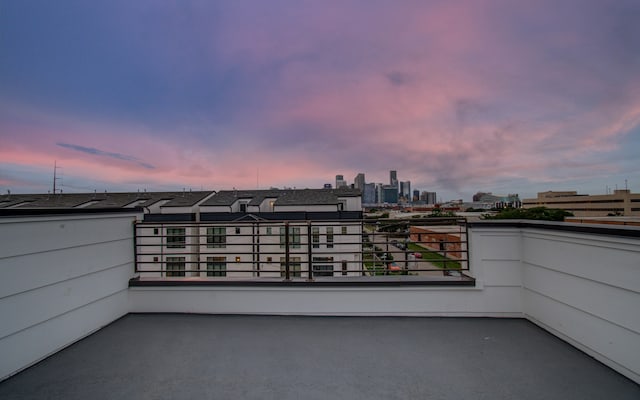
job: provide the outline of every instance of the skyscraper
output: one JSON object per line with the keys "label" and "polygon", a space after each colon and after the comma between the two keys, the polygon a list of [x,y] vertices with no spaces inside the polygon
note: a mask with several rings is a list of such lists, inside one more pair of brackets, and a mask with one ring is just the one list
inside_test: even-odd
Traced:
{"label": "skyscraper", "polygon": [[398,187],[397,172],[398,171],[392,170],[390,172],[390,185],[393,186]]}
{"label": "skyscraper", "polygon": [[363,191],[365,186],[365,174],[363,173],[358,173],[356,177],[354,179],[354,188]]}
{"label": "skyscraper", "polygon": [[436,204],[436,192],[431,192],[423,191],[420,196],[420,200],[423,201],[428,204]]}
{"label": "skyscraper", "polygon": [[375,183],[365,183],[362,195],[362,202],[365,204],[374,204],[377,202],[376,199],[376,187]]}
{"label": "skyscraper", "polygon": [[399,203],[398,202],[398,188],[391,185],[383,185],[382,188],[382,203],[395,204]]}
{"label": "skyscraper", "polygon": [[400,196],[404,198],[409,201],[411,201],[411,182],[409,181],[401,181],[400,184]]}
{"label": "skyscraper", "polygon": [[347,187],[347,184],[345,180],[343,175],[336,175],[335,188],[338,189],[342,187]]}

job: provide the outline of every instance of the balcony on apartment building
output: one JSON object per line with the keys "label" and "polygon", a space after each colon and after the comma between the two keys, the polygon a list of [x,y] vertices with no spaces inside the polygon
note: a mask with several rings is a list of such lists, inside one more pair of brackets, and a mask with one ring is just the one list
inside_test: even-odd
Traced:
{"label": "balcony on apartment building", "polygon": [[0,256],[0,398],[330,398],[369,399],[410,398],[637,399],[640,394],[640,227],[521,221],[454,221],[432,224],[421,221],[303,221],[181,222],[145,222],[137,209],[86,212],[79,210],[49,214],[3,216],[0,220],[1,249]]}

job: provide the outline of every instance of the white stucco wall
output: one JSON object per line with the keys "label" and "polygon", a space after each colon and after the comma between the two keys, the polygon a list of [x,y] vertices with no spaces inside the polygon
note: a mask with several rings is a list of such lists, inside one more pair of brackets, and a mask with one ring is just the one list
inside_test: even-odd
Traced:
{"label": "white stucco wall", "polygon": [[121,214],[0,219],[0,356],[0,380],[83,337],[129,312],[183,312],[227,314],[376,315],[525,317],[632,379],[640,383],[640,352],[634,351],[640,344],[640,238],[549,230],[534,226],[520,227],[475,225],[469,232],[471,273],[477,280],[475,287],[406,286],[394,287],[294,287],[286,286],[128,287],[128,280],[133,274],[133,221],[137,214]]}
{"label": "white stucco wall", "polygon": [[472,269],[480,284],[495,290],[521,287],[519,303],[524,317],[575,346],[636,382],[640,382],[640,351],[635,351],[640,345],[640,238],[617,236],[606,234],[595,234],[536,228],[536,224],[555,225],[547,222],[542,223],[526,222],[529,226],[520,228],[475,226],[471,231],[471,249]]}
{"label": "white stucco wall", "polygon": [[[184,312],[226,314],[287,314],[310,315],[354,315],[463,316],[522,317],[522,276],[520,262],[519,233],[517,229],[507,229],[495,234],[494,230],[472,237],[480,243],[471,247],[471,259],[479,261],[472,263],[472,273],[479,278],[476,287],[403,286],[399,287],[257,287],[131,287],[130,292],[131,312]],[[336,241],[340,231],[336,229]]]}
{"label": "white stucco wall", "polygon": [[527,228],[522,231],[523,300],[524,312],[527,318],[637,382],[640,382],[640,313],[640,239],[614,236],[554,231]]}
{"label": "white stucco wall", "polygon": [[0,322],[0,380],[40,360],[119,318],[128,312],[128,281],[133,274],[133,234],[132,223],[138,214],[119,214],[81,215],[0,218]]}

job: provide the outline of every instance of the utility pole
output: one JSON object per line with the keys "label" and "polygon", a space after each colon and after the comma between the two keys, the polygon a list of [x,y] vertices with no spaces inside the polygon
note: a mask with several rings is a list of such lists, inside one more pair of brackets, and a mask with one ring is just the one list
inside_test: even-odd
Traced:
{"label": "utility pole", "polygon": [[60,167],[57,167],[57,161],[58,160],[54,161],[54,165],[53,184],[53,192],[51,193],[56,194],[57,188],[56,190],[57,180],[62,179],[58,177],[57,176],[57,169]]}

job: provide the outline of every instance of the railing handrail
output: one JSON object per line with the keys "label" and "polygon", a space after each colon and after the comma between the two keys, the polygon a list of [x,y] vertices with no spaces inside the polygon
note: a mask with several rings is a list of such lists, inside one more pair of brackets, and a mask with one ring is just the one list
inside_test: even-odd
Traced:
{"label": "railing handrail", "polygon": [[[245,274],[255,277],[280,275],[285,281],[304,276],[310,281],[317,276],[354,276],[388,274],[417,274],[436,271],[445,275],[453,271],[462,272],[469,271],[467,232],[466,219],[458,217],[439,218],[338,219],[306,220],[192,221],[139,221],[134,224],[135,262],[136,273],[141,275],[158,274],[162,277],[212,277]],[[213,232],[205,228],[226,227],[223,231]],[[246,227],[251,227],[253,231],[247,232]],[[424,231],[411,228],[422,227]],[[429,240],[421,240],[424,235]]]}

